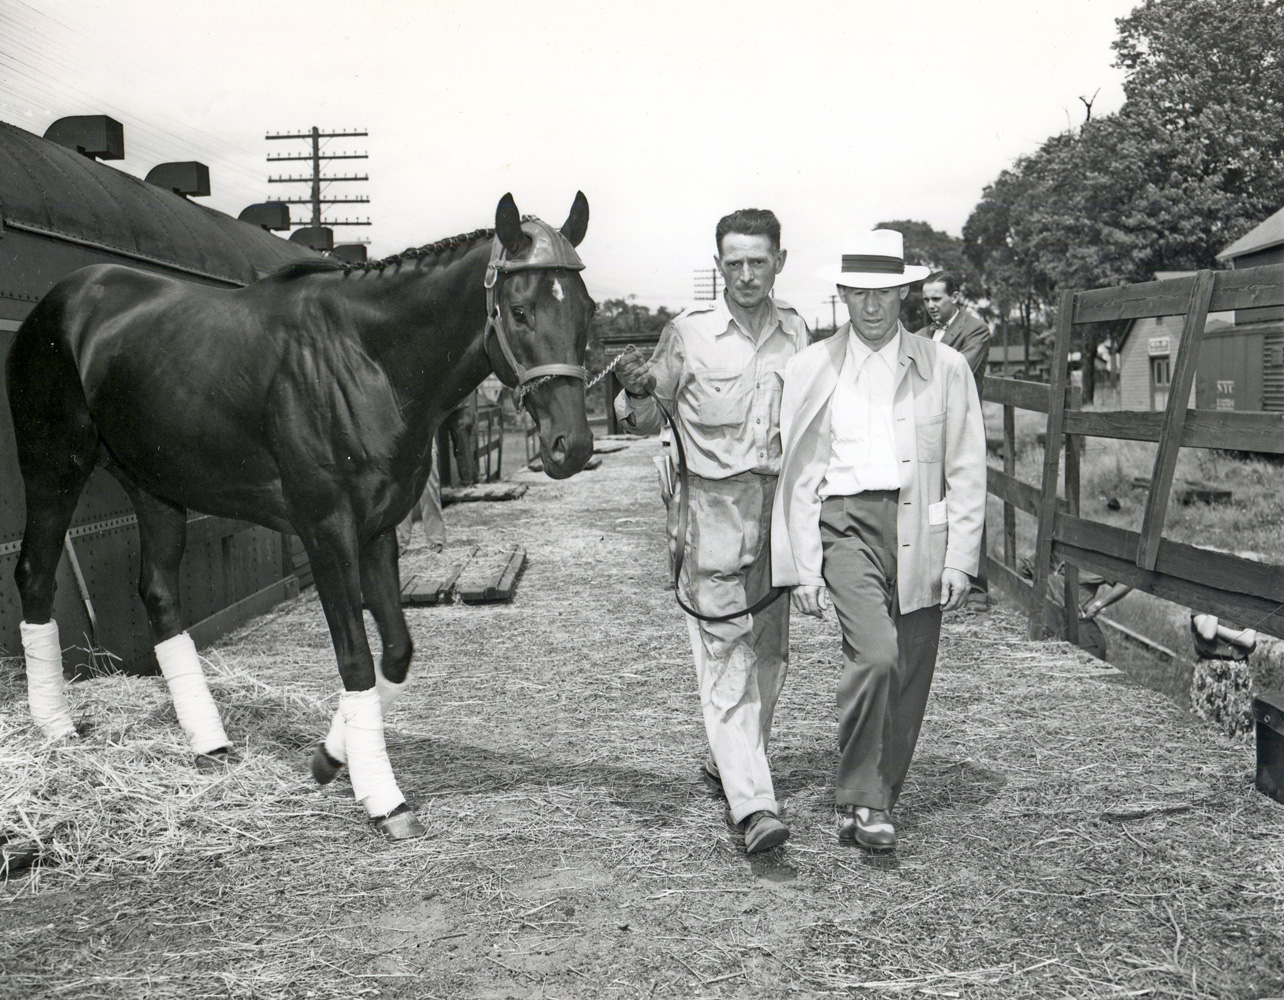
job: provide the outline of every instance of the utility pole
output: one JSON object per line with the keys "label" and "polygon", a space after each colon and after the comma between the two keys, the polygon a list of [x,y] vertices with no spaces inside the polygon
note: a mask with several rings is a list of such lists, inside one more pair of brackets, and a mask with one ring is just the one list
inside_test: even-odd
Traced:
{"label": "utility pole", "polygon": [[289,162],[311,162],[310,175],[269,177],[268,183],[310,183],[310,196],[306,198],[287,198],[279,200],[287,204],[311,205],[311,218],[306,220],[291,220],[291,225],[297,227],[307,226],[313,228],[348,226],[370,226],[370,219],[324,219],[322,206],[345,204],[369,204],[369,196],[333,197],[322,197],[323,184],[328,185],[337,182],[364,182],[369,180],[368,174],[329,176],[322,174],[322,161],[368,159],[368,153],[322,153],[322,141],[342,137],[367,137],[369,132],[361,131],[322,132],[314,125],[308,132],[267,134],[265,140],[310,140],[311,152],[304,155],[267,156],[268,163]]}
{"label": "utility pole", "polygon": [[695,291],[694,296],[697,301],[715,301],[725,285],[716,267],[707,269],[694,269],[694,275]]}
{"label": "utility pole", "polygon": [[836,312],[836,304],[838,296],[835,294],[830,296],[831,310],[831,319],[832,329],[836,331],[837,327]]}

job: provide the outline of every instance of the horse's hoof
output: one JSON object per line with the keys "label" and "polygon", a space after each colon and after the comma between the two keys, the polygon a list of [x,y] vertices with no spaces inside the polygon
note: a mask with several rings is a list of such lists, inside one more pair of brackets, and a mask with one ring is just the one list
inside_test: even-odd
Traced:
{"label": "horse's hoof", "polygon": [[195,759],[195,766],[198,771],[204,773],[214,773],[224,771],[233,761],[233,756],[230,747],[225,746],[206,753],[196,754]]}
{"label": "horse's hoof", "polygon": [[325,748],[324,743],[319,743],[312,754],[310,765],[312,776],[318,785],[326,785],[332,782],[342,768],[344,764],[331,756]]}
{"label": "horse's hoof", "polygon": [[414,812],[407,803],[403,803],[386,816],[374,820],[375,827],[389,840],[394,841],[417,838],[425,835],[427,831]]}

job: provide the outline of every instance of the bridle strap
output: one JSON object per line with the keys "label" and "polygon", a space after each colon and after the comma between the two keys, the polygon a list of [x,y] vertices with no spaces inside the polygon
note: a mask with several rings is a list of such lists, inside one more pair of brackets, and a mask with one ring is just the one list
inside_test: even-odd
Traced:
{"label": "bridle strap", "polygon": [[488,347],[492,332],[499,345],[502,356],[511,373],[511,380],[504,375],[492,361],[492,367],[505,385],[517,391],[517,401],[520,406],[533,381],[561,376],[579,379],[587,384],[588,374],[584,366],[556,362],[527,367],[516,358],[503,327],[496,292],[499,274],[517,270],[554,269],[564,266],[560,264],[543,266],[533,262],[510,262],[504,257],[505,249],[496,235],[485,277],[487,319],[483,342],[489,355]]}

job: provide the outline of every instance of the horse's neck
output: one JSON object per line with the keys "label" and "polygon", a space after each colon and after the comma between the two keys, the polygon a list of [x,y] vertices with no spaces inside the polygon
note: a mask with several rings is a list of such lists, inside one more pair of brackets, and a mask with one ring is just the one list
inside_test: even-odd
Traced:
{"label": "horse's neck", "polygon": [[360,286],[373,320],[362,327],[361,335],[368,353],[381,363],[402,405],[402,417],[411,426],[434,422],[461,402],[492,371],[483,347],[486,296],[483,281],[490,250],[488,243],[482,243],[450,262],[433,268],[431,263],[408,267],[396,274],[368,275],[374,280]]}

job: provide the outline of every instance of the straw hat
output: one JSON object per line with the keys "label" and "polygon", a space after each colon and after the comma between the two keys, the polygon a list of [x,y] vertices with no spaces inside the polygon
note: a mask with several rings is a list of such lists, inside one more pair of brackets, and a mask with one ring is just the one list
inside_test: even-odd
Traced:
{"label": "straw hat", "polygon": [[843,240],[841,263],[838,267],[829,266],[818,270],[817,274],[827,281],[853,288],[877,289],[901,286],[923,280],[930,274],[930,268],[923,266],[905,264],[902,233],[892,230],[874,230],[848,236]]}

